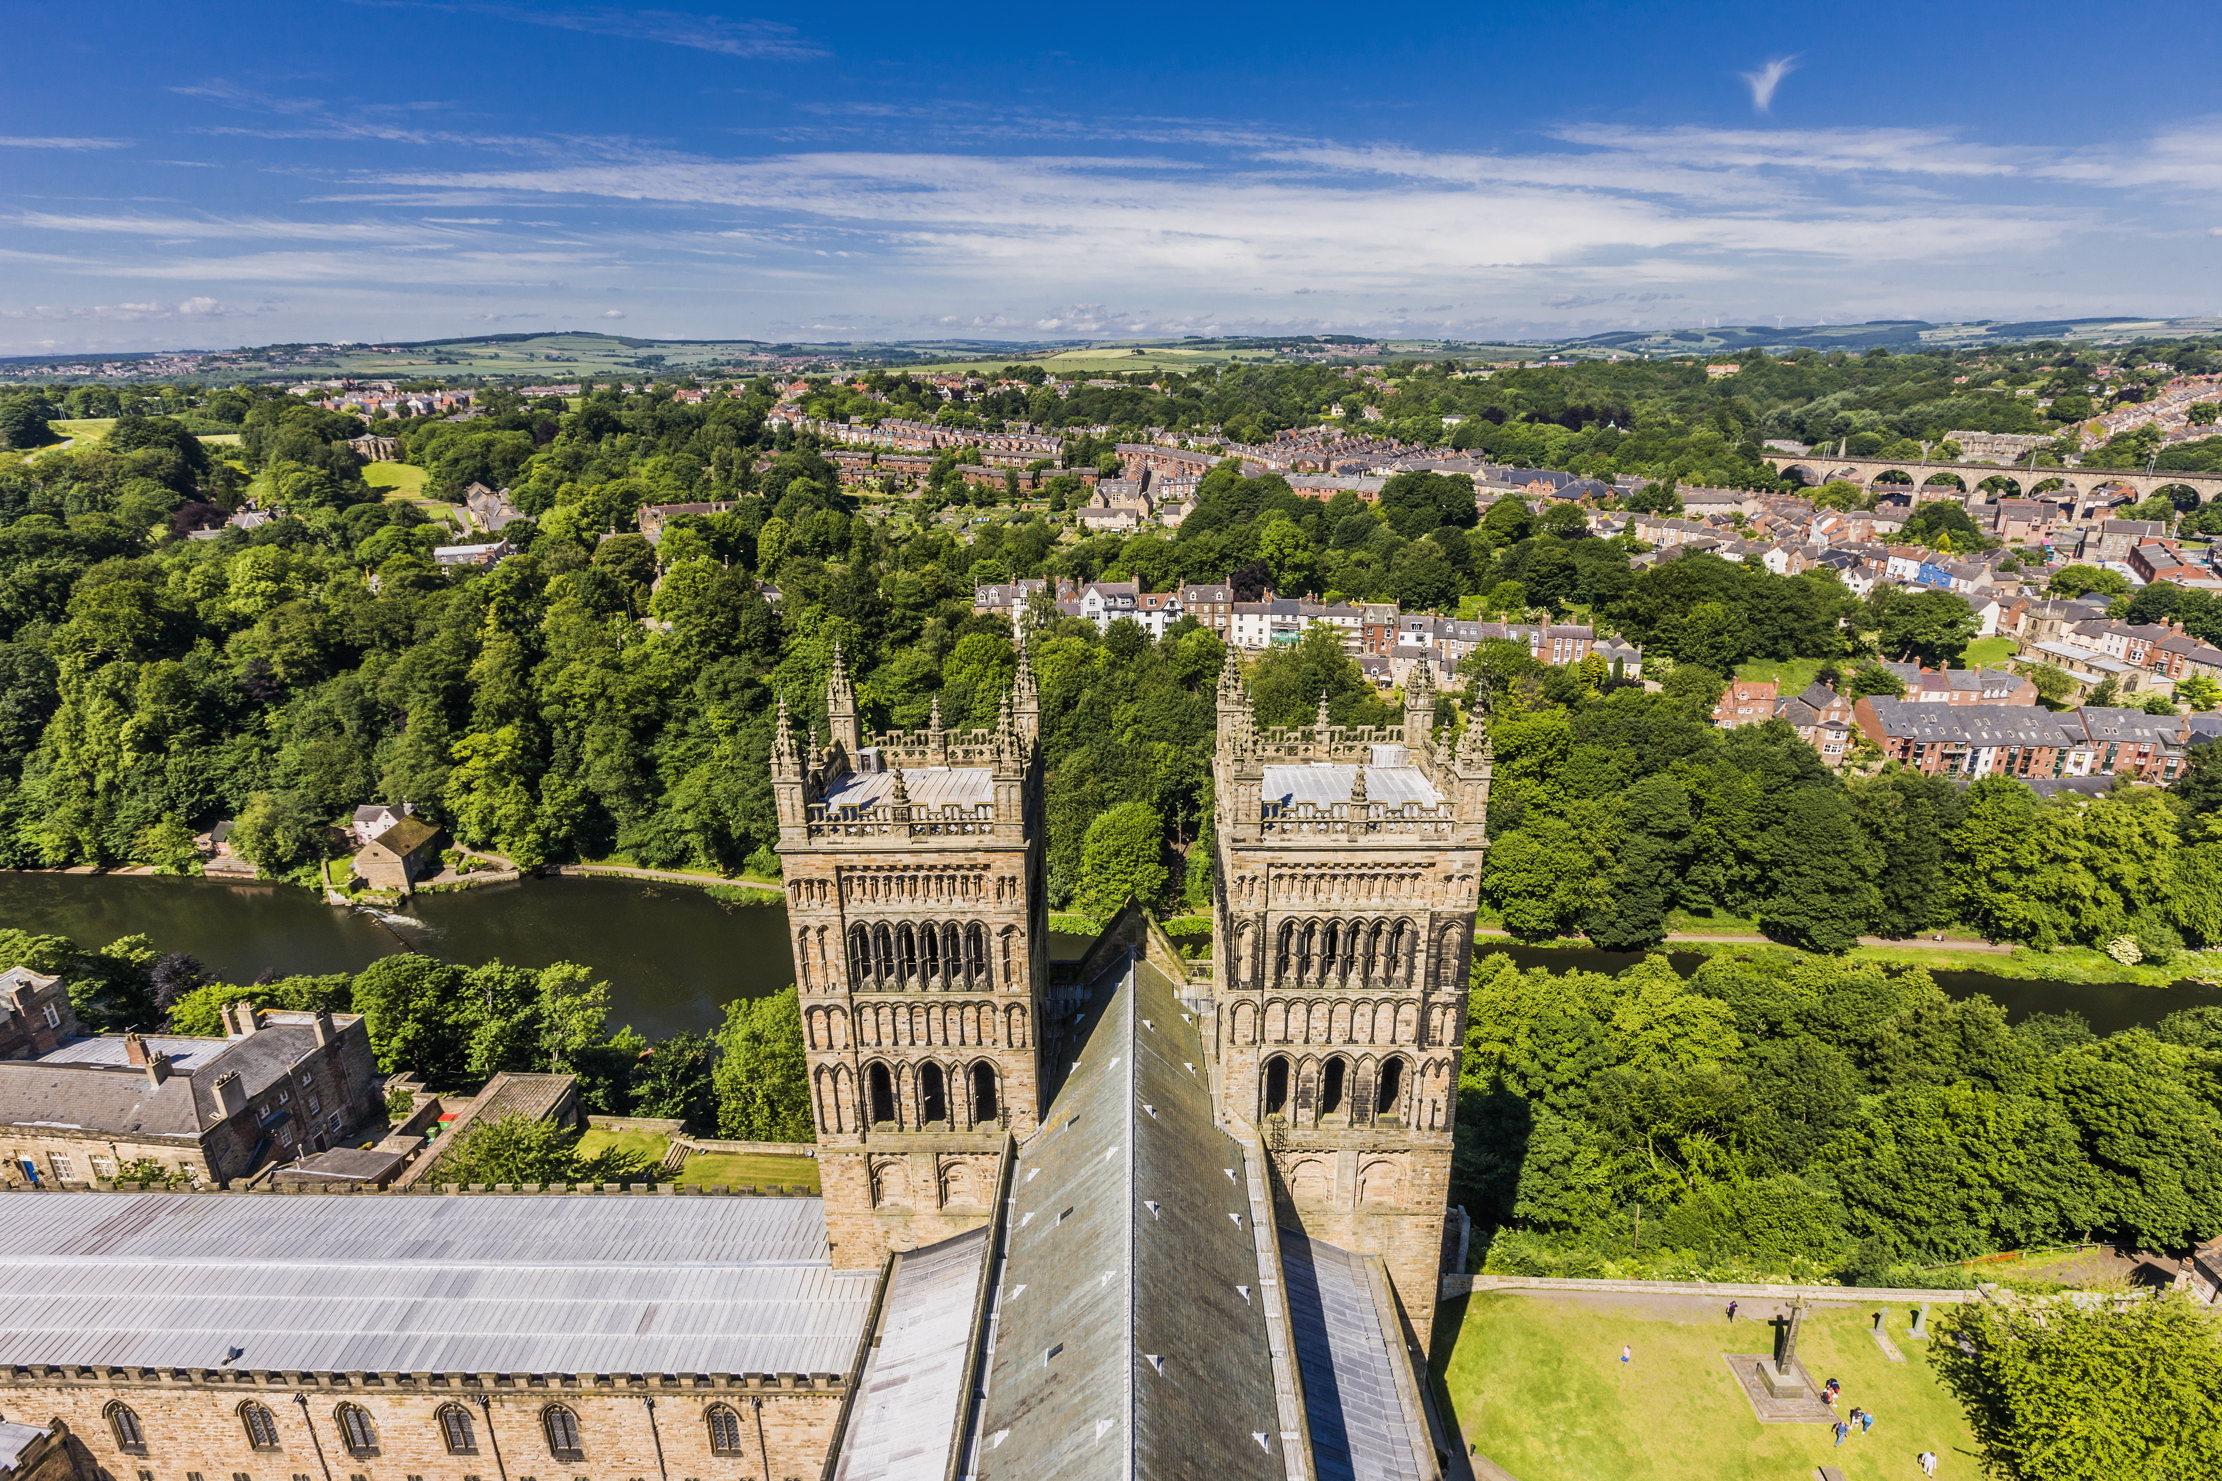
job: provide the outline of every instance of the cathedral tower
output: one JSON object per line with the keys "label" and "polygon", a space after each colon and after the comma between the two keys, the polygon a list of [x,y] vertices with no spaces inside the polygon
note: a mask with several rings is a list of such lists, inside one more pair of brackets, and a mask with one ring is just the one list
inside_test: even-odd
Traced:
{"label": "cathedral tower", "polygon": [[992,731],[947,732],[937,702],[926,728],[862,738],[853,690],[837,649],[826,694],[830,739],[821,751],[799,739],[782,696],[771,766],[832,1258],[837,1267],[876,1267],[888,1251],[921,1247],[987,1222],[1006,1135],[1024,1136],[1036,1127],[1041,1089],[1035,1052],[1048,973],[1036,687],[1022,646],[1016,679]]}
{"label": "cathedral tower", "polygon": [[1382,1256],[1419,1333],[1430,1327],[1443,1251],[1455,1103],[1491,764],[1485,726],[1477,719],[1454,750],[1433,737],[1434,691],[1425,665],[1412,668],[1402,727],[1349,729],[1331,724],[1323,697],[1313,726],[1259,731],[1233,650],[1219,685],[1215,780],[1215,974],[1224,1110],[1261,1128],[1274,1161],[1285,1210],[1310,1234],[1352,1251]]}

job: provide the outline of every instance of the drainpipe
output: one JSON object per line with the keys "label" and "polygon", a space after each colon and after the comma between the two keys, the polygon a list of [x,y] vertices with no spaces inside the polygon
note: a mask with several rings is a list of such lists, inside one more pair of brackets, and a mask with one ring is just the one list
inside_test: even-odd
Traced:
{"label": "drainpipe", "polygon": [[301,1410],[305,1424],[309,1431],[326,1481],[333,1481],[332,1474],[315,1428],[308,1401],[305,1394],[297,1393],[293,1396]]}
{"label": "drainpipe", "polygon": [[491,1419],[490,1397],[482,1392],[475,1397],[480,1405],[490,1444],[497,1463],[497,1471],[500,1481],[507,1481],[505,1464],[499,1448],[498,1436]]}
{"label": "drainpipe", "polygon": [[646,1408],[656,1451],[660,1476],[664,1481],[668,1481],[668,1473],[660,1440],[660,1434],[655,1417],[656,1403],[654,1395],[643,1395],[643,1401]]}

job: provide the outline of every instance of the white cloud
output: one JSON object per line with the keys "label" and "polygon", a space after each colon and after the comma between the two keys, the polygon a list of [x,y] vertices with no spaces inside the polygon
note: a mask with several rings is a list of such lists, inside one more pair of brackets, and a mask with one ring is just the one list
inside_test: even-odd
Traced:
{"label": "white cloud", "polygon": [[1754,110],[1762,114],[1770,113],[1774,96],[1784,78],[1796,67],[1797,55],[1769,59],[1757,71],[1740,74],[1750,89]]}
{"label": "white cloud", "polygon": [[625,318],[626,314],[622,310],[611,309],[603,312],[600,317],[605,319],[616,320]]}
{"label": "white cloud", "polygon": [[123,139],[78,137],[0,136],[0,147],[75,150],[103,150],[129,147],[132,141]]}
{"label": "white cloud", "polygon": [[54,321],[92,320],[113,322],[206,321],[251,317],[279,312],[278,304],[235,305],[204,296],[196,296],[173,303],[153,302],[82,306],[41,305],[23,309],[0,309],[0,318],[19,320]]}
{"label": "white cloud", "polygon": [[591,7],[563,10],[464,0],[352,0],[356,3],[391,8],[429,9],[477,15],[598,35],[672,45],[748,59],[805,60],[829,55],[823,47],[802,39],[793,26],[767,20],[735,20],[664,10]]}

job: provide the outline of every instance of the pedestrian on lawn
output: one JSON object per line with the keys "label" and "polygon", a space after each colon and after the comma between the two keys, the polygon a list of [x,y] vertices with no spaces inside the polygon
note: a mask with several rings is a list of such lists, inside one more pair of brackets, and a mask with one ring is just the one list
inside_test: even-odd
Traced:
{"label": "pedestrian on lawn", "polygon": [[1621,1355],[1620,1360],[1624,1365],[1631,1363],[1632,1359],[1631,1349],[1628,1345],[1624,1345]]}
{"label": "pedestrian on lawn", "polygon": [[1869,1411],[1862,1410],[1859,1415],[1863,1434],[1871,1430],[1875,1422],[1875,1416]]}
{"label": "pedestrian on lawn", "polygon": [[1938,1463],[1938,1456],[1933,1452],[1923,1451],[1918,1458],[1918,1462],[1924,1474],[1930,1476],[1935,1476]]}
{"label": "pedestrian on lawn", "polygon": [[1835,1446],[1840,1447],[1850,1430],[1849,1424],[1840,1419],[1834,1424]]}
{"label": "pedestrian on lawn", "polygon": [[1735,1319],[1738,1308],[1738,1302],[1732,1299],[1729,1303],[1727,1309],[1727,1320],[1732,1324]]}

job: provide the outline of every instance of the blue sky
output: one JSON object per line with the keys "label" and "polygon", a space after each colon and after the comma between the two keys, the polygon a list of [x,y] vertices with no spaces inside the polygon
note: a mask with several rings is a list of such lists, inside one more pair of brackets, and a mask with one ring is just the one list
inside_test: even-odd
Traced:
{"label": "blue sky", "polygon": [[660,8],[540,0],[347,0],[116,4],[11,7],[0,117],[0,355],[604,327],[642,336],[813,339],[1343,332],[1487,338],[1694,324],[2222,313],[2222,109],[2210,87],[2222,41],[2212,5],[1589,3],[1550,7],[759,5],[663,0]]}

